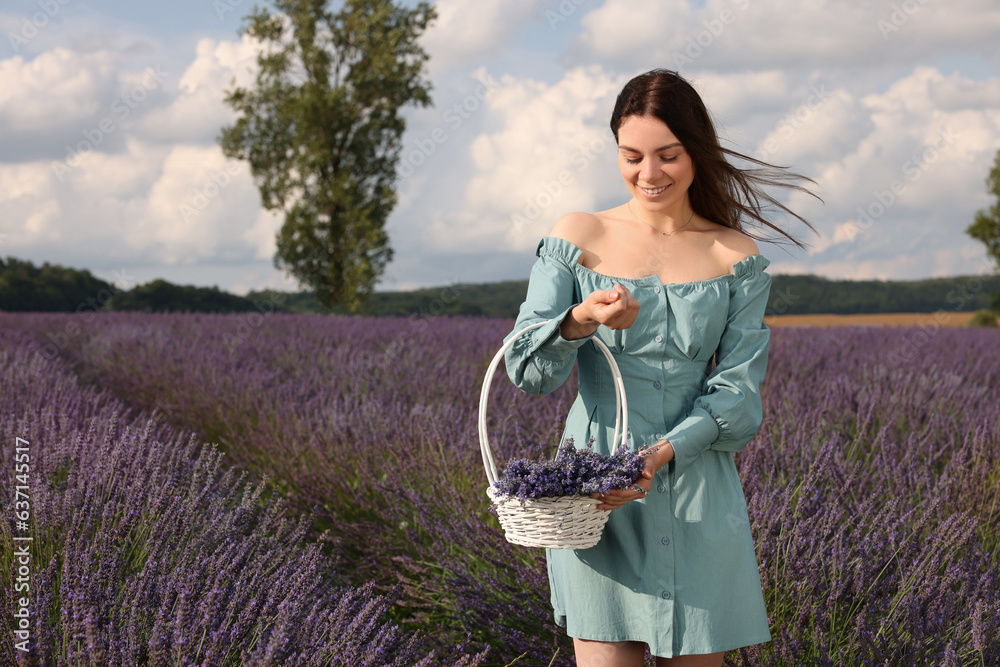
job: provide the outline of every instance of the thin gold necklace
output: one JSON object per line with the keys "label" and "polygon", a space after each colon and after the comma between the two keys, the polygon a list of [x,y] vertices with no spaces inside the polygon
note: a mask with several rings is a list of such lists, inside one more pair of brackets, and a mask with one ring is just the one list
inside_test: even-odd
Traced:
{"label": "thin gold necklace", "polygon": [[688,221],[676,229],[668,233],[658,229],[649,223],[641,220],[635,215],[631,208],[631,200],[627,202],[627,207],[630,214],[636,221],[651,227],[655,230],[660,232],[663,236],[671,236],[683,229],[690,224],[693,219],[694,213],[693,209]]}

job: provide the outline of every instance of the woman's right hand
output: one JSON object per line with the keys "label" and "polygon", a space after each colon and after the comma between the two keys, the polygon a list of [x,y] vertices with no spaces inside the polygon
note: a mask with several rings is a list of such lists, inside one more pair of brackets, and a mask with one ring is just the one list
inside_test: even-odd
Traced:
{"label": "woman's right hand", "polygon": [[568,340],[581,338],[591,334],[601,325],[618,330],[630,328],[636,320],[640,307],[638,302],[622,284],[615,284],[613,290],[595,290],[581,303],[572,309],[563,322],[561,328],[561,335]]}

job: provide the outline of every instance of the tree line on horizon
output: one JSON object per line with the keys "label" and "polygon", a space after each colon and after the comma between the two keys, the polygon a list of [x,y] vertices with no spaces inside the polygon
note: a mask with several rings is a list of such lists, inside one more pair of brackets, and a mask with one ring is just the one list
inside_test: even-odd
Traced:
{"label": "tree line on horizon", "polygon": [[[122,311],[219,313],[268,312],[347,314],[347,308],[325,308],[313,292],[253,291],[242,297],[214,287],[178,285],[159,279],[123,291],[87,271],[46,263],[39,267],[28,261],[8,257],[0,260],[0,312],[75,312]],[[843,314],[946,311],[966,312],[994,308],[993,295],[1000,294],[1000,275],[977,275],[907,281],[832,280],[813,275],[780,275],[773,276],[768,315],[796,314]],[[459,284],[401,292],[373,292],[356,314],[378,316],[405,316],[468,315],[491,317],[514,317],[525,295],[528,281],[506,281],[476,284]]]}

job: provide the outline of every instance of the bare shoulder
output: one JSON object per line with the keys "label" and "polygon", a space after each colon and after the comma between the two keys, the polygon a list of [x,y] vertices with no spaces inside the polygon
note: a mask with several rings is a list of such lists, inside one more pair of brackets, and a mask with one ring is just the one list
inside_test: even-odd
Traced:
{"label": "bare shoulder", "polygon": [[743,232],[718,224],[714,233],[713,254],[720,263],[728,267],[749,257],[760,254],[755,240]]}
{"label": "bare shoulder", "polygon": [[589,248],[596,239],[604,234],[604,224],[602,219],[596,214],[580,212],[574,212],[562,216],[555,223],[549,235],[553,237],[568,241],[583,249]]}

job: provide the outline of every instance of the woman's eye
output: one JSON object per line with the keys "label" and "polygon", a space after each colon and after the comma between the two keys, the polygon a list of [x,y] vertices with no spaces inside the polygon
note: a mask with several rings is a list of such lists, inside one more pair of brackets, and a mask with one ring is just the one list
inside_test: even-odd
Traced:
{"label": "woman's eye", "polygon": [[[625,157],[624,159],[626,163],[631,164],[638,164],[642,162],[642,158],[633,158]],[[661,157],[661,161],[669,163],[677,160],[679,156],[665,156]]]}

